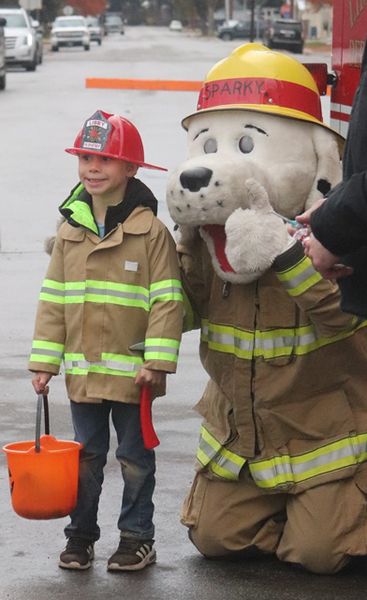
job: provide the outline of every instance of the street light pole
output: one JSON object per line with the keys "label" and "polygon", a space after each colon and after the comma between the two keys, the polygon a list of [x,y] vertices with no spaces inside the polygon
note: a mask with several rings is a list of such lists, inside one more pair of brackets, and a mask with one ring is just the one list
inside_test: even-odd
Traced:
{"label": "street light pole", "polygon": [[250,8],[251,13],[250,14],[250,42],[253,42],[255,38],[255,0],[249,0],[248,5]]}
{"label": "street light pole", "polygon": [[231,0],[225,0],[225,21],[227,22],[230,20],[231,16],[231,8],[230,3],[231,5]]}

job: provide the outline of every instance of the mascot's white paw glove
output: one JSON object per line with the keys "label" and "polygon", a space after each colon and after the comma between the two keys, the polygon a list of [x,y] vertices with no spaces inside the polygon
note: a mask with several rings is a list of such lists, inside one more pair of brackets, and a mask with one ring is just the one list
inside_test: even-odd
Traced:
{"label": "mascot's white paw glove", "polygon": [[286,226],[281,217],[275,214],[269,201],[268,195],[264,187],[252,178],[246,181],[245,186],[250,208],[243,209],[239,208],[234,211],[226,221],[225,228],[227,240],[226,245],[226,254],[231,265],[237,273],[249,273],[254,272],[263,273],[270,268],[275,258],[286,250],[294,242],[288,232]]}

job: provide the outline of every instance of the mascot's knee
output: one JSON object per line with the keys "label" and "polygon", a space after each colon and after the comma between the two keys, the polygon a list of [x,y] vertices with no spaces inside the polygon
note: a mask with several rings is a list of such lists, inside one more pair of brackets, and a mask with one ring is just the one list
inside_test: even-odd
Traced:
{"label": "mascot's knee", "polygon": [[222,557],[228,553],[224,547],[220,542],[213,534],[213,531],[205,531],[200,528],[189,528],[189,538],[201,554],[207,558],[211,558]]}
{"label": "mascot's knee", "polygon": [[309,571],[316,574],[325,575],[330,575],[338,572],[349,562],[348,558],[341,554],[337,554],[330,552],[320,552],[320,555],[312,553],[306,554],[302,562],[302,566]]}
{"label": "mascot's knee", "polygon": [[304,544],[297,550],[297,563],[310,572],[322,575],[327,575],[334,574],[341,570],[350,560],[346,555],[336,551],[335,544],[331,540],[321,539],[314,543],[308,543],[304,539]]}

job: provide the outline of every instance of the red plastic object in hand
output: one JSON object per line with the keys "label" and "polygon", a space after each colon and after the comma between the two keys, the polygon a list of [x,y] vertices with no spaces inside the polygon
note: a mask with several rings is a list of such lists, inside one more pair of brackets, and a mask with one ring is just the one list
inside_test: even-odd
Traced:
{"label": "red plastic object in hand", "polygon": [[146,386],[142,386],[140,396],[140,420],[143,439],[144,443],[144,447],[147,449],[152,449],[161,444],[155,432],[152,420],[151,397],[151,391],[150,387]]}

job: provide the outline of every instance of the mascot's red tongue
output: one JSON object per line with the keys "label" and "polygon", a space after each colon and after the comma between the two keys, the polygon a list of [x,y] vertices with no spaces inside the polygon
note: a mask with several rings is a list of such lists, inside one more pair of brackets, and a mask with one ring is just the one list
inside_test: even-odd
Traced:
{"label": "mascot's red tongue", "polygon": [[213,242],[214,246],[215,253],[220,266],[223,272],[234,272],[234,270],[230,264],[225,254],[225,247],[226,237],[225,230],[224,226],[220,225],[205,225],[201,228],[205,230],[205,231],[211,238]]}

